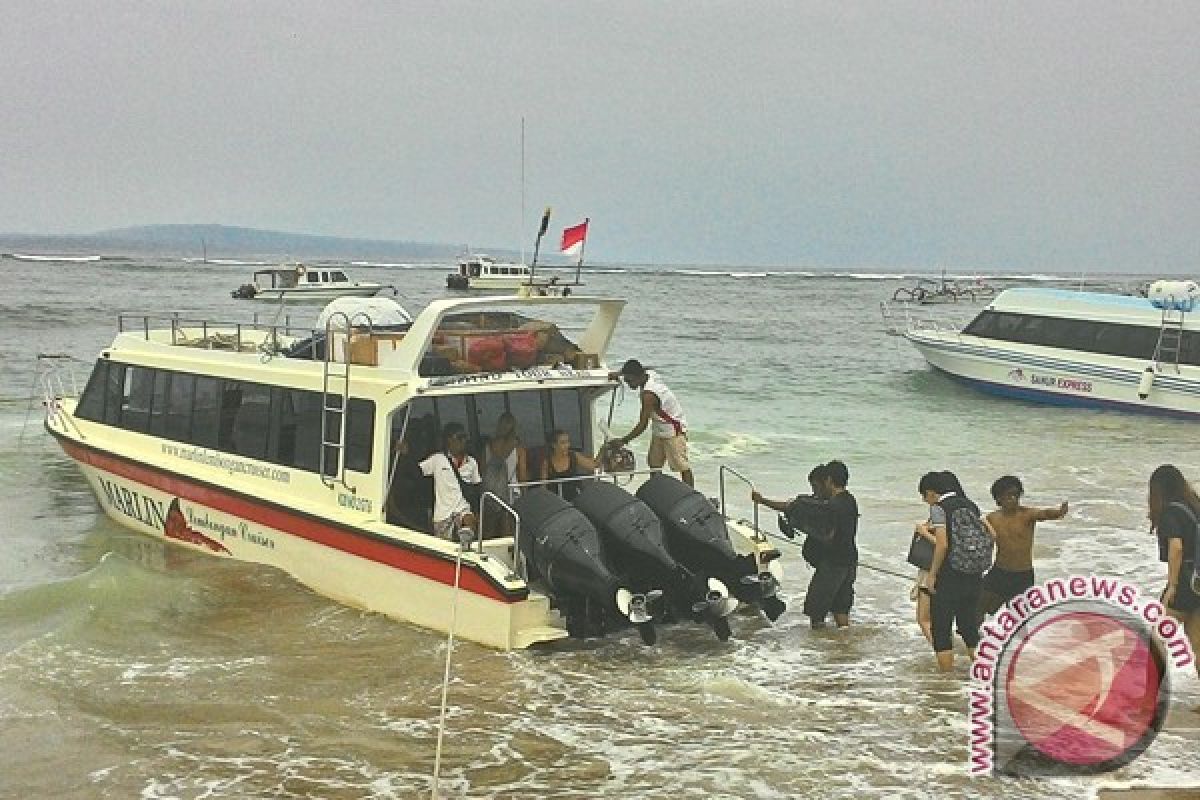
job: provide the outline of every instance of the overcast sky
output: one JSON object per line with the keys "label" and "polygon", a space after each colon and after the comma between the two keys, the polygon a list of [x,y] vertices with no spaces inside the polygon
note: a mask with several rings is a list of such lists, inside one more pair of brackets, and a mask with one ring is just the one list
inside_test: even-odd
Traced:
{"label": "overcast sky", "polygon": [[[522,231],[531,241],[542,206],[554,206],[552,233],[590,216],[589,260],[819,266],[962,266],[1200,273],[1200,2],[650,2],[267,2],[6,2],[0,34],[0,232],[81,232],[148,223],[220,223],[309,233],[519,248]],[[526,118],[525,209],[521,216],[521,117]]]}

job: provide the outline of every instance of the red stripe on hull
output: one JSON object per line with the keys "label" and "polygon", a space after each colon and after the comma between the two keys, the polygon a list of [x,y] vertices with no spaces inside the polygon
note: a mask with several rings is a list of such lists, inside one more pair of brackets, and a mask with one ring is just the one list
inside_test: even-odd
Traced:
{"label": "red stripe on hull", "polygon": [[[422,552],[404,544],[388,542],[371,534],[325,522],[317,518],[276,505],[253,500],[230,491],[220,489],[83,445],[56,434],[55,438],[68,456],[101,470],[159,490],[167,494],[343,552],[453,586],[454,562],[438,554]],[[462,589],[502,602],[516,602],[525,598],[525,591],[508,595],[465,562],[459,583]]]}

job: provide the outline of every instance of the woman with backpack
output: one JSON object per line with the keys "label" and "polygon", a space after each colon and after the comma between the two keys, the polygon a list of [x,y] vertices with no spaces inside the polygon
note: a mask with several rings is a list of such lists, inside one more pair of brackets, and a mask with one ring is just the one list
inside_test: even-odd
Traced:
{"label": "woman with backpack", "polygon": [[930,525],[935,537],[934,551],[926,587],[931,596],[930,615],[932,642],[939,670],[946,672],[954,667],[952,628],[956,628],[967,647],[969,660],[973,660],[975,648],[980,640],[978,607],[984,574],[991,565],[995,535],[975,504],[966,497],[956,476],[950,472],[932,473],[930,488],[939,493],[935,503],[931,505]]}
{"label": "woman with backpack", "polygon": [[[1197,561],[1200,542],[1200,497],[1177,467],[1168,464],[1158,467],[1152,474],[1149,481],[1148,504],[1152,530],[1157,536],[1160,560],[1167,564],[1167,582],[1161,600],[1170,614],[1182,623],[1194,653],[1200,653],[1200,574]],[[1200,675],[1200,662],[1196,662],[1197,671]]]}

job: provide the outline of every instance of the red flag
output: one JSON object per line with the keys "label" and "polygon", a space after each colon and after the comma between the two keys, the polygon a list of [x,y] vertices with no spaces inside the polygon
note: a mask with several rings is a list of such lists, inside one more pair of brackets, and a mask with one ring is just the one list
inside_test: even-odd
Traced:
{"label": "red flag", "polygon": [[562,254],[567,255],[577,255],[582,248],[587,235],[588,221],[586,218],[585,221],[575,226],[564,229],[562,236],[561,249]]}

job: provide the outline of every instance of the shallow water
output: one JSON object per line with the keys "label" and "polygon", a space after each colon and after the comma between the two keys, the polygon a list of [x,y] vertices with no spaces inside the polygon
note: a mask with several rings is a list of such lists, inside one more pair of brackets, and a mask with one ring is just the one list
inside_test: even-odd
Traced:
{"label": "shallow water", "polygon": [[[43,433],[29,399],[37,352],[65,352],[89,361],[111,340],[118,310],[192,310],[227,319],[270,308],[227,297],[253,267],[142,262],[56,264],[1,260],[9,289],[0,299],[7,334],[0,344],[0,508],[5,546],[0,552],[0,797],[414,797],[430,793],[445,641],[439,635],[338,606],[270,569],[220,561],[127,532],[101,514],[80,474]],[[441,789],[451,797],[774,797],[1079,796],[1105,781],[968,780],[963,666],[955,677],[940,676],[914,623],[906,580],[863,569],[850,631],[811,631],[798,611],[809,570],[789,548],[784,595],[793,607],[776,624],[740,614],[727,644],[698,627],[664,628],[656,647],[643,647],[635,634],[543,652],[498,653],[460,642],[454,654]],[[1000,473],[1022,476],[1032,504],[1072,503],[1069,519],[1040,527],[1036,556],[1040,579],[1091,570],[1122,577],[1156,594],[1164,579],[1144,517],[1145,480],[1155,465],[1168,460],[1197,475],[1195,422],[1027,405],[980,395],[928,370],[908,345],[883,333],[877,303],[909,280],[874,276],[808,277],[796,274],[699,268],[696,274],[628,271],[592,275],[588,289],[629,298],[609,363],[633,356],[660,369],[687,409],[699,488],[716,495],[719,463],[744,471],[767,495],[794,495],[812,463],[845,459],[863,513],[860,541],[863,561],[901,572],[911,526],[926,510],[915,494],[918,476],[931,468],[954,468],[977,500]],[[1122,782],[1197,783],[1193,744],[1174,728],[1198,726],[1196,716],[1181,712],[1146,754],[1114,777]],[[410,311],[442,293],[443,270],[356,267],[354,276],[397,284]],[[1196,677],[1176,673],[1176,706],[1200,704]],[[613,429],[623,433],[636,417],[636,401],[626,395]],[[748,517],[748,491],[730,483],[729,502]]]}

